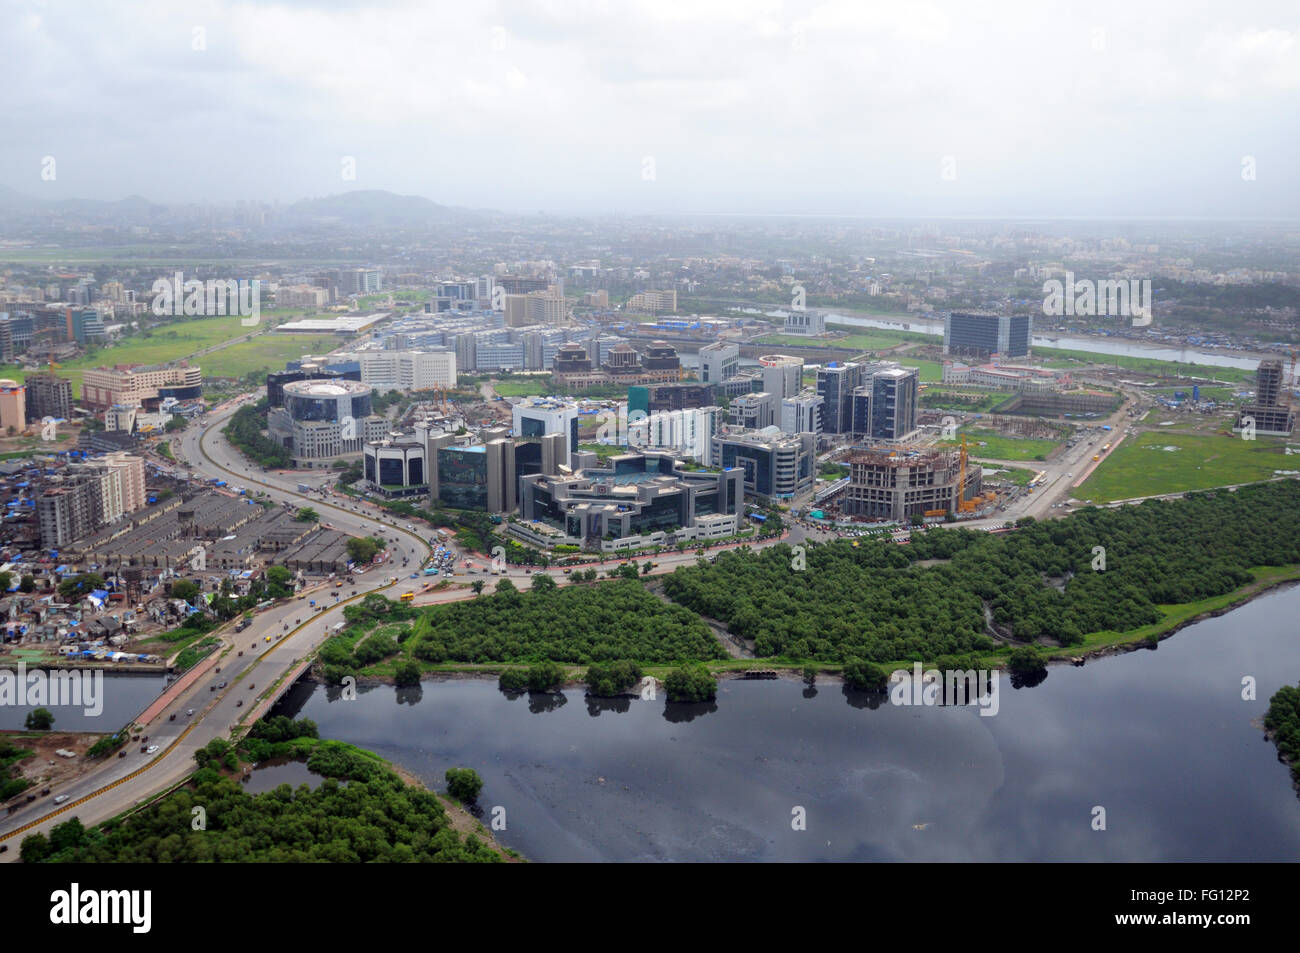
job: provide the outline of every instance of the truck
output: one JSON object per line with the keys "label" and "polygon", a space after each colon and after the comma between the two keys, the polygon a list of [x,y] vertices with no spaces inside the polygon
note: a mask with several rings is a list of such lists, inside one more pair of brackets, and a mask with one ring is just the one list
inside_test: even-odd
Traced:
{"label": "truck", "polygon": [[399,601],[404,603],[408,603],[413,601],[414,597],[414,593],[410,592],[404,592],[399,597]]}
{"label": "truck", "polygon": [[297,485],[297,492],[302,493],[307,493],[311,491],[312,487],[308,484],[300,482]]}

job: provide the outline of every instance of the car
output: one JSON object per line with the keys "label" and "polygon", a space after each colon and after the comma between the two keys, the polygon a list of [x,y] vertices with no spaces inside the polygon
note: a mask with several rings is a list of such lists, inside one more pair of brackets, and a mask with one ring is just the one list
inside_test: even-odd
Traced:
{"label": "car", "polygon": [[54,798],[54,803],[59,804],[64,802],[69,799],[69,795],[63,794]]}
{"label": "car", "polygon": [[189,716],[193,716],[194,714],[194,709],[190,708],[186,710],[186,715]]}
{"label": "car", "polygon": [[418,578],[419,574],[417,573],[411,573],[409,577],[413,579]]}
{"label": "car", "polygon": [[147,747],[146,752],[150,754],[157,752],[159,749],[159,745],[151,745]]}
{"label": "car", "polygon": [[227,685],[228,683],[226,681],[222,681],[217,687],[219,689],[224,689]]}

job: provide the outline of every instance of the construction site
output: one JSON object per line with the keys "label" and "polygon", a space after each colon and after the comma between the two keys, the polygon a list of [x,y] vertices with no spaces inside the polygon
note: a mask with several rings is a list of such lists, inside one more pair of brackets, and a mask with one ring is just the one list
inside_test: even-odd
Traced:
{"label": "construction site", "polygon": [[961,447],[949,449],[878,449],[853,451],[848,458],[850,470],[847,485],[829,507],[851,518],[902,522],[914,517],[927,518],[976,515],[996,503],[996,493],[983,491],[981,466],[970,463],[964,439]]}

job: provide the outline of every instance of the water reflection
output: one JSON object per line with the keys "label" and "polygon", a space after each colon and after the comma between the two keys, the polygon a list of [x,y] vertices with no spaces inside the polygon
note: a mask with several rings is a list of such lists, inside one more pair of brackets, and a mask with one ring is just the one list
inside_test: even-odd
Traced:
{"label": "water reflection", "polygon": [[[331,691],[304,682],[291,690],[275,713],[314,719],[322,737],[351,741],[407,768],[438,789],[448,767],[473,767],[485,781],[480,803],[505,807],[511,820],[502,842],[541,861],[901,860],[906,861],[1293,861],[1300,853],[1300,799],[1257,724],[1273,692],[1297,678],[1293,619],[1300,613],[1300,589],[1291,588],[1181,631],[1154,652],[1133,652],[1054,669],[1030,691],[1004,692],[996,716],[977,705],[900,705],[879,693],[852,691],[832,679],[817,690],[800,680],[720,681],[718,702],[693,705],[625,698],[591,699],[575,690],[544,698],[544,713],[512,701],[486,679],[425,682],[420,704],[395,707],[380,685],[345,705],[330,701]],[[1091,830],[1092,806],[1107,807],[1108,832]],[[1258,678],[1257,699],[1241,699],[1242,673]],[[790,830],[793,805],[807,808],[807,831]]]}

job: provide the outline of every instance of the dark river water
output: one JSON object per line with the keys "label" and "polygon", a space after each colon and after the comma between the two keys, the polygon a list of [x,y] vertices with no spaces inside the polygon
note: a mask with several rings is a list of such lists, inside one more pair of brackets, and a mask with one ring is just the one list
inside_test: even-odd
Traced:
{"label": "dark river water", "polygon": [[[349,702],[322,686],[302,682],[287,695],[277,713],[314,718],[323,736],[350,741],[403,765],[440,790],[447,767],[472,766],[486,781],[480,798],[485,824],[503,807],[506,827],[499,840],[537,861],[963,861],[1074,860],[1099,861],[1300,860],[1300,798],[1258,725],[1273,691],[1300,678],[1300,588],[1287,588],[1225,615],[1187,628],[1154,650],[1091,661],[1083,668],[1055,667],[1038,686],[1014,690],[1002,679],[998,714],[983,717],[976,706],[906,707],[846,692],[839,683],[824,681],[813,692],[797,681],[721,681],[717,704],[688,706],[636,699],[590,706],[580,692],[509,699],[488,680],[427,681],[420,689],[369,688]],[[1257,679],[1256,701],[1241,699],[1244,676]],[[1105,810],[1105,830],[1094,829],[1097,807]]]}
{"label": "dark river water", "polygon": [[[60,705],[47,700],[45,704],[0,704],[0,729],[23,729],[27,713],[38,707],[45,707],[55,716],[53,731],[115,732],[141,714],[165,689],[168,683],[165,674],[131,674],[84,671],[77,676],[86,679],[81,690],[93,692],[93,697],[82,694],[82,705]],[[16,677],[19,671],[15,662],[6,666],[6,671]],[[95,674],[102,678],[102,690],[96,685]],[[103,703],[86,705],[87,700]]]}

